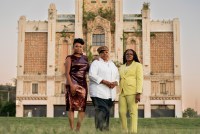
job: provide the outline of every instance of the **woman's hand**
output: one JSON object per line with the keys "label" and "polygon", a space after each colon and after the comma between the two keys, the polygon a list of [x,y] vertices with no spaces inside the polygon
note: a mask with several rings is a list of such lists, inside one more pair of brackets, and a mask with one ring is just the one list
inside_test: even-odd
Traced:
{"label": "woman's hand", "polygon": [[104,80],[102,80],[101,83],[102,84],[106,85],[107,87],[111,88],[111,85],[112,83],[108,81]]}
{"label": "woman's hand", "polygon": [[111,82],[110,88],[112,89],[119,84],[115,81],[116,82]]}
{"label": "woman's hand", "polygon": [[75,85],[71,85],[70,88],[71,95],[74,96],[76,92],[76,86]]}
{"label": "woman's hand", "polygon": [[137,93],[135,97],[135,103],[141,102],[140,101],[141,96],[140,93]]}
{"label": "woman's hand", "polygon": [[76,93],[76,89],[78,88],[81,88],[81,86],[75,84],[70,86],[70,91],[73,97]]}

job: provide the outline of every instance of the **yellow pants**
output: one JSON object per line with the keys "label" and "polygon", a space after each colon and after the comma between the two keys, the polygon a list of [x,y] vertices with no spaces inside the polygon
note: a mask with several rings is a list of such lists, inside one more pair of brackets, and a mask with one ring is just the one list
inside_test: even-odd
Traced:
{"label": "yellow pants", "polygon": [[135,103],[135,95],[124,95],[122,91],[122,94],[120,94],[119,99],[119,114],[122,125],[122,129],[124,132],[128,132],[127,119],[127,111],[129,112],[130,118],[130,130],[129,132],[133,133],[137,133],[138,117],[138,103]]}

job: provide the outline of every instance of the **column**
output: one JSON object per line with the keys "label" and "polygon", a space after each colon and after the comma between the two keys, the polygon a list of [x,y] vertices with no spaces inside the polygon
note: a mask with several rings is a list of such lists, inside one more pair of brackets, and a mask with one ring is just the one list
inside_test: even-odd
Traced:
{"label": "column", "polygon": [[[17,58],[17,86],[16,97],[23,95],[23,83],[24,67],[24,55],[25,43],[25,39],[26,23],[26,18],[25,16],[21,16],[18,22],[18,41]],[[22,101],[16,100],[16,117],[23,117],[23,106],[21,102]]]}
{"label": "column", "polygon": [[52,105],[53,99],[55,88],[55,47],[56,29],[56,21],[57,11],[55,5],[56,4],[50,4],[48,11],[48,44],[47,61],[47,94],[48,98],[47,103],[47,117],[53,117],[53,111],[52,113],[53,107],[53,103]]}
{"label": "column", "polygon": [[23,78],[22,78],[24,74],[24,56],[25,42],[25,38],[26,22],[26,18],[25,16],[21,16],[18,22],[18,46],[17,61],[17,93],[16,93],[18,97],[18,95],[22,95],[23,93]]}
{"label": "column", "polygon": [[75,3],[75,38],[83,38],[83,32],[82,28],[83,18],[83,0],[76,0]]}
{"label": "column", "polygon": [[123,39],[122,41],[123,35],[123,4],[122,0],[115,0],[115,59],[118,61],[122,62],[123,60]]}
{"label": "column", "polygon": [[180,52],[180,23],[178,18],[174,18],[176,19],[173,19],[173,30],[174,52],[174,68],[175,84],[175,95],[177,96],[181,96],[181,100],[178,103],[175,108],[175,116],[180,117],[182,117],[182,95],[181,78],[181,69]]}
{"label": "column", "polygon": [[151,69],[150,54],[150,9],[148,8],[144,8],[144,4],[143,6],[142,13],[142,35],[143,57],[143,63],[144,77],[147,77],[145,78],[144,79],[143,93],[145,97],[146,95],[145,110],[145,118],[150,118],[151,116],[151,103],[150,99],[151,93],[151,80],[149,76],[150,74]]}
{"label": "column", "polygon": [[149,75],[150,73],[150,68],[151,70],[150,63],[151,65],[150,58],[150,10],[148,9],[142,9],[142,38],[143,54],[143,59],[144,71],[144,75]]}

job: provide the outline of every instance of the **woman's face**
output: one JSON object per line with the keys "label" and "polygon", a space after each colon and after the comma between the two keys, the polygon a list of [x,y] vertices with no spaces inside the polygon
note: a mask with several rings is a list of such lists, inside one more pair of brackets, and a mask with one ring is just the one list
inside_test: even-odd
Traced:
{"label": "woman's face", "polygon": [[134,58],[133,54],[134,55],[132,51],[130,50],[129,49],[126,53],[126,60],[129,61],[133,61],[133,56]]}
{"label": "woman's face", "polygon": [[79,43],[75,43],[73,47],[74,53],[77,54],[82,54],[83,52],[83,45],[82,45]]}
{"label": "woman's face", "polygon": [[106,61],[110,60],[109,59],[109,52],[106,50],[104,51],[99,54],[102,59]]}

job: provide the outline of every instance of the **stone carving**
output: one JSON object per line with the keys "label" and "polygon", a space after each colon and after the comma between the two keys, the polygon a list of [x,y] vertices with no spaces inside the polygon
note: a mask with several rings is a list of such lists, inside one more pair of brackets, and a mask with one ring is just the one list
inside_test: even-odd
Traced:
{"label": "stone carving", "polygon": [[31,96],[29,97],[25,96],[27,97],[19,96],[15,99],[20,101],[23,100],[47,100],[47,97],[43,96],[39,96],[35,97],[37,96]]}
{"label": "stone carving", "polygon": [[150,100],[181,100],[181,97],[179,96],[165,96],[167,97],[163,96],[150,96]]}
{"label": "stone carving", "polygon": [[53,10],[54,9],[49,9],[49,18],[50,20],[54,19],[54,14],[52,13],[54,13]]}

